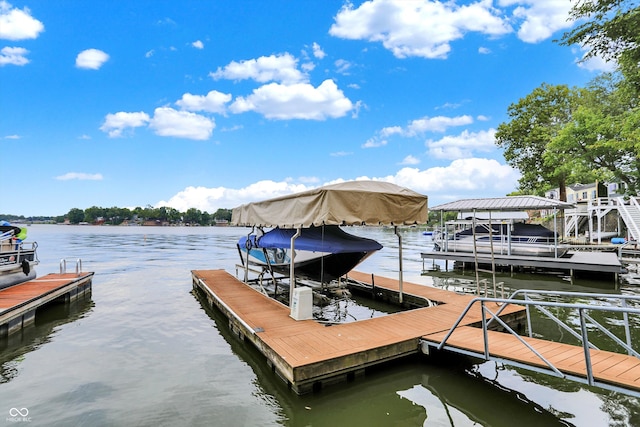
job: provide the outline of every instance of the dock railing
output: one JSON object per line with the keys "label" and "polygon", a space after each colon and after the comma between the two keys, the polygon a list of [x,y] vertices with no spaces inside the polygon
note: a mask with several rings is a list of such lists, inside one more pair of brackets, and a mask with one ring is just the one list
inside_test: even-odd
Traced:
{"label": "dock railing", "polygon": [[[83,270],[82,269],[82,260],[78,258],[78,259],[75,260],[75,274],[78,275],[82,274]],[[67,273],[67,260],[65,259],[61,259],[60,261],[59,270],[61,275]]]}
{"label": "dock railing", "polygon": [[[600,350],[589,339],[588,331],[596,329],[612,340],[629,355],[640,359],[640,354],[633,346],[629,315],[636,315],[640,317],[640,308],[629,306],[630,301],[640,301],[640,296],[634,295],[621,295],[534,290],[517,290],[508,298],[497,298],[477,297],[470,301],[457,320],[437,348],[440,350],[444,348],[448,340],[475,304],[480,303],[482,314],[482,325],[484,345],[484,360],[491,360],[488,337],[489,325],[494,322],[498,323],[509,333],[515,337],[547,366],[548,370],[563,378],[565,374],[544,357],[528,342],[501,319],[500,315],[508,305],[512,304],[526,307],[527,330],[529,337],[533,338],[533,329],[531,309],[534,308],[561,327],[580,342],[584,351],[584,358],[586,369],[587,381],[588,385],[598,385],[594,379],[593,370],[589,349]],[[591,312],[622,313],[622,321],[614,322],[620,324],[624,330],[624,339],[618,337],[608,328],[593,318]],[[557,296],[555,297],[587,298],[600,301],[609,301],[610,305],[592,305],[584,303],[573,303],[538,300],[534,300],[532,296],[545,297]],[[551,312],[552,308],[578,311],[579,325],[572,326]],[[495,312],[487,305],[496,303],[500,308]],[[574,330],[575,326],[579,326],[579,331]]]}

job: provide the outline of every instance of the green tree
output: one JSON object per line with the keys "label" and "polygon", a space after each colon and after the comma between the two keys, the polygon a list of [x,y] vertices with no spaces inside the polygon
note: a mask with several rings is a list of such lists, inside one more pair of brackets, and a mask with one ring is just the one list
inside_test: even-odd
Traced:
{"label": "green tree", "polygon": [[219,220],[224,220],[231,221],[232,217],[232,210],[230,209],[219,208],[213,215],[213,218]]}
{"label": "green tree", "polygon": [[82,210],[77,208],[73,208],[68,212],[67,217],[69,220],[70,224],[77,224],[83,221],[84,221],[85,215],[84,210]]}
{"label": "green tree", "polygon": [[585,56],[584,60],[597,56],[609,61],[616,61],[620,70],[632,84],[636,93],[640,93],[640,71],[638,67],[640,60],[640,10],[637,0],[577,0],[570,11],[570,19],[583,22],[564,34],[560,44],[586,46],[590,49]]}
{"label": "green tree", "polygon": [[[520,190],[526,193],[541,195],[548,189],[556,185],[560,190],[560,196],[562,200],[566,200],[566,189],[569,165],[561,163],[559,159],[545,155],[549,144],[570,121],[579,95],[579,89],[572,89],[565,85],[549,85],[544,83],[530,94],[508,107],[509,122],[502,123],[498,126],[496,134],[496,144],[503,149],[506,162],[521,172],[519,183]],[[563,161],[573,163],[573,159],[563,159]]]}
{"label": "green tree", "polygon": [[84,221],[90,223],[94,223],[97,219],[102,217],[103,219],[105,216],[105,209],[95,206],[93,206],[84,210]]}
{"label": "green tree", "polygon": [[189,208],[186,212],[184,216],[184,221],[187,223],[196,224],[200,224],[201,222],[202,216],[202,212],[199,210],[195,208]]}
{"label": "green tree", "polygon": [[627,86],[614,74],[603,74],[592,81],[582,93],[578,106],[572,115],[572,119],[559,133],[549,145],[545,157],[545,161],[554,158],[560,166],[572,176],[572,182],[586,182],[615,180],[625,184],[626,193],[636,194],[639,189],[640,177],[640,151],[638,129],[640,114],[636,106],[637,100],[627,92]]}

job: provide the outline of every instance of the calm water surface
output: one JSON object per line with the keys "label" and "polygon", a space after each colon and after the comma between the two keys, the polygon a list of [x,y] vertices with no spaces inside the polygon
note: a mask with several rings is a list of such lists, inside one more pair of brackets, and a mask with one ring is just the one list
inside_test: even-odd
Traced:
{"label": "calm water surface", "polygon": [[[224,269],[234,274],[238,257],[234,241],[248,230],[233,228],[181,228],[62,226],[30,225],[28,239],[39,242],[39,275],[58,271],[60,259],[82,259],[84,271],[95,271],[92,296],[69,306],[55,306],[38,315],[36,325],[0,343],[0,425],[63,426],[514,426],[542,426],[565,425],[588,426],[640,426],[640,403],[635,398],[493,363],[450,357],[442,361],[417,357],[375,370],[349,384],[326,388],[319,393],[297,397],[268,369],[262,355],[230,334],[224,317],[206,308],[192,292],[191,269]],[[419,230],[403,231],[404,280],[429,286],[455,287],[475,278],[472,274],[446,273],[421,274],[423,266],[420,253],[431,249],[431,243]],[[616,293],[637,293],[635,285],[580,281],[572,284],[561,278],[521,275],[501,277],[508,289],[541,288]],[[348,231],[377,239],[386,247],[363,263],[358,270],[397,278],[397,239],[390,230],[375,228]],[[12,408],[29,410],[26,418],[10,416]],[[559,333],[551,326],[545,334]]]}

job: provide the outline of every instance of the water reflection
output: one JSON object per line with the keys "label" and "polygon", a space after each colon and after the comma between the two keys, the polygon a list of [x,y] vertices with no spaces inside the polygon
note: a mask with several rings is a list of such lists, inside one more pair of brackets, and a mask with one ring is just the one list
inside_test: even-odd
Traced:
{"label": "water reflection", "polygon": [[70,303],[51,303],[39,309],[36,314],[34,324],[6,337],[0,338],[0,384],[9,382],[18,376],[20,369],[20,364],[24,359],[24,355],[35,350],[52,341],[59,327],[90,315],[94,306],[90,293],[86,293]]}
{"label": "water reflection", "polygon": [[[235,242],[249,230],[243,228],[75,227],[33,225],[28,234],[40,243],[38,274],[57,272],[60,258],[82,259],[85,271],[94,271],[92,299],[78,306],[77,312],[53,311],[17,338],[0,349],[0,414],[6,414],[11,407],[28,407],[35,425],[242,425],[246,426],[427,425],[640,425],[640,406],[637,399],[553,377],[476,360],[446,356],[440,359],[417,357],[367,370],[365,377],[346,384],[327,387],[316,394],[297,396],[273,373],[259,352],[230,333],[227,319],[193,296],[190,270],[221,268],[233,273],[238,257]],[[423,285],[454,288],[475,279],[475,275],[441,271],[423,275],[422,252],[430,249],[429,238],[418,229],[402,229],[404,280]],[[532,287],[610,293],[638,293],[630,282],[619,285],[578,280],[573,284],[558,278],[521,274],[500,276],[508,290]],[[398,240],[391,229],[352,226],[346,231],[379,240],[385,247],[357,269],[391,278],[398,275]],[[341,303],[325,316],[341,317],[385,315],[382,307],[362,308]],[[536,332],[546,336],[560,334],[556,326],[543,324]],[[610,318],[609,323],[617,327],[617,319]]]}

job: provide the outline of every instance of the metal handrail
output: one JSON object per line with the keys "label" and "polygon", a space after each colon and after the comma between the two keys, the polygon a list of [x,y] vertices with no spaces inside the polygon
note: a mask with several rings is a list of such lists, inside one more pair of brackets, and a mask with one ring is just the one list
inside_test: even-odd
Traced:
{"label": "metal handrail", "polygon": [[[640,240],[640,230],[627,206],[622,198],[616,198],[619,205],[619,211],[626,225],[629,229],[631,231],[631,235],[634,240]],[[640,209],[640,206],[636,200],[632,197],[629,207],[633,204],[637,208],[635,209]]]}
{"label": "metal handrail", "polygon": [[[82,267],[82,261],[79,257],[75,262],[75,275],[79,275],[83,272]],[[60,274],[66,274],[67,270],[67,260],[65,259],[61,259],[60,261],[59,268]]]}
{"label": "metal handrail", "polygon": [[[552,307],[578,310],[580,321],[580,334],[576,333],[572,328],[552,314],[549,318],[566,329],[572,331],[572,335],[581,341],[584,354],[588,383],[594,386],[593,370],[589,350],[591,348],[598,349],[588,340],[587,321],[595,326],[627,351],[629,355],[640,358],[640,353],[633,349],[631,339],[628,314],[640,315],[640,309],[627,307],[627,301],[633,300],[640,301],[640,296],[584,293],[557,291],[518,290],[508,298],[499,298],[477,297],[471,300],[438,346],[439,351],[443,348],[448,340],[474,305],[479,302],[481,305],[485,360],[489,360],[488,326],[491,322],[495,321],[516,338],[558,375],[564,377],[563,374],[499,317],[506,307],[511,304],[526,306],[527,324],[530,338],[532,333],[530,306],[539,309],[543,307]],[[588,311],[618,312],[623,314],[626,343],[588,315]],[[603,306],[578,303],[568,303],[544,301],[535,301],[529,298],[529,294],[598,298],[621,301],[622,306]],[[487,306],[488,302],[500,305],[499,310],[494,313]],[[551,314],[548,310],[542,309],[543,314]],[[515,299],[522,294],[523,299]]]}

